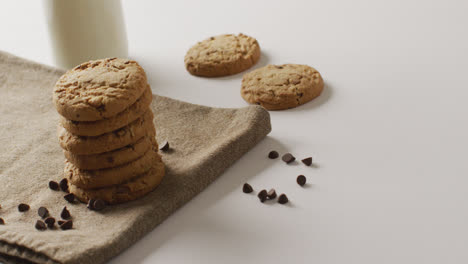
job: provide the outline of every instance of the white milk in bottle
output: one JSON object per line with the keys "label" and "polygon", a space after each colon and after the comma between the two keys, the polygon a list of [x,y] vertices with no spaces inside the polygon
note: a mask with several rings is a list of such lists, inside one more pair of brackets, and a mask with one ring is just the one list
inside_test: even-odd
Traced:
{"label": "white milk in bottle", "polygon": [[71,68],[85,61],[110,57],[115,57],[126,58],[128,54],[127,41],[122,9],[120,0],[43,0],[55,62],[56,66],[67,69]]}

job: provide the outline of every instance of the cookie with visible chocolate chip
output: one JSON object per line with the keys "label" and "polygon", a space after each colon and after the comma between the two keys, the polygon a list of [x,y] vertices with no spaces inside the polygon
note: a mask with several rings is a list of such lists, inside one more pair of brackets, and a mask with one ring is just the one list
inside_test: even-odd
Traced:
{"label": "cookie with visible chocolate chip", "polygon": [[72,163],[66,162],[64,172],[65,176],[68,180],[69,184],[73,184],[75,186],[86,189],[90,189],[106,187],[123,183],[128,181],[148,171],[158,159],[157,148],[153,147],[146,152],[143,156],[131,162],[115,167],[96,170],[82,170],[75,167]]}
{"label": "cookie with visible chocolate chip", "polygon": [[70,192],[74,194],[81,201],[86,203],[91,199],[100,199],[109,204],[117,204],[135,200],[142,197],[153,190],[159,185],[165,174],[165,167],[158,153],[158,160],[154,163],[152,168],[147,172],[127,182],[109,187],[94,189],[84,189],[71,184],[70,185]]}
{"label": "cookie with visible chocolate chip", "polygon": [[153,135],[149,135],[144,137],[143,137],[136,142],[119,149],[112,151],[103,153],[88,155],[78,155],[68,151],[64,151],[64,154],[68,161],[80,169],[87,170],[94,170],[115,167],[131,162],[139,158],[144,154],[153,146],[158,146],[155,139]]}
{"label": "cookie with visible chocolate chip", "polygon": [[114,116],[100,120],[96,121],[75,121],[71,120],[61,117],[60,122],[63,127],[71,133],[76,135],[83,136],[98,136],[121,128],[127,125],[132,122],[138,118],[147,111],[152,100],[152,92],[149,86],[148,86],[142,96],[134,103],[129,107],[123,111]]}
{"label": "cookie with visible chocolate chip", "polygon": [[137,62],[131,60],[115,58],[85,62],[68,71],[56,82],[53,94],[53,101],[58,112],[64,117],[70,120],[79,121],[95,121],[114,116],[123,111],[137,101],[143,93],[147,87],[147,78],[144,71]]}
{"label": "cookie with visible chocolate chip", "polygon": [[258,104],[269,110],[280,110],[293,108],[306,103],[319,96],[324,88],[324,82],[319,72],[315,69],[307,65],[289,64],[283,65],[268,65],[248,73],[243,76],[241,91],[241,96],[248,102],[254,104]]}
{"label": "cookie with visible chocolate chip", "polygon": [[208,77],[215,77],[231,75],[244,71],[254,65],[260,59],[260,47],[256,39],[243,34],[236,35],[226,34],[212,37],[201,42],[199,42],[188,50],[184,60],[187,71],[193,75]]}
{"label": "cookie with visible chocolate chip", "polygon": [[118,149],[133,143],[145,136],[156,134],[153,122],[153,114],[151,110],[148,110],[145,114],[128,125],[118,130],[95,137],[90,137],[73,135],[60,125],[58,127],[58,132],[59,142],[62,148],[77,155],[85,155],[102,153]]}

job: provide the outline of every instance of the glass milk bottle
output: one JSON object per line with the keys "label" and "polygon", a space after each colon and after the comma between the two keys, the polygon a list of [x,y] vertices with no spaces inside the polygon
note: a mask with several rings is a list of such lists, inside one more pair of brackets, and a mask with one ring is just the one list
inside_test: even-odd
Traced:
{"label": "glass milk bottle", "polygon": [[122,8],[120,0],[43,0],[49,31],[53,54],[56,66],[62,68],[69,69],[85,61],[110,57],[115,57],[126,58],[128,54],[127,40],[123,15]]}

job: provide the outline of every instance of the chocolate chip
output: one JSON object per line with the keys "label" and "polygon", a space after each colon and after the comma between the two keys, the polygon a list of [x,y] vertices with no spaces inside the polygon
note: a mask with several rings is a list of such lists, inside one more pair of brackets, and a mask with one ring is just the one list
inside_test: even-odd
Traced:
{"label": "chocolate chip", "polygon": [[39,207],[38,211],[38,215],[43,219],[47,217],[49,214],[49,212],[47,208],[43,207]]}
{"label": "chocolate chip", "polygon": [[245,193],[249,193],[253,192],[253,190],[252,186],[247,183],[246,182],[243,186],[243,192]]}
{"label": "chocolate chip", "polygon": [[60,189],[64,192],[68,192],[67,193],[69,192],[68,187],[68,180],[65,178],[63,179],[59,182]]}
{"label": "chocolate chip", "polygon": [[24,212],[29,210],[30,208],[31,207],[27,204],[22,203],[18,205],[18,208],[19,212]]}
{"label": "chocolate chip", "polygon": [[37,220],[35,226],[36,229],[39,230],[46,230],[47,228],[46,224],[41,220]]}
{"label": "chocolate chip", "polygon": [[64,207],[62,210],[61,214],[61,218],[67,220],[65,219],[69,219],[71,216],[70,212],[68,211],[67,207]]}
{"label": "chocolate chip", "polygon": [[289,203],[287,202],[289,201],[286,195],[285,194],[281,194],[278,199],[278,203],[283,204]]}
{"label": "chocolate chip", "polygon": [[160,145],[159,149],[163,151],[165,151],[169,150],[169,142],[165,141]]}
{"label": "chocolate chip", "polygon": [[59,191],[59,184],[55,181],[49,181],[49,187],[50,189],[55,191]]}
{"label": "chocolate chip", "polygon": [[94,210],[99,211],[103,210],[106,206],[106,202],[100,199],[96,199],[93,204],[93,206]]}
{"label": "chocolate chip", "polygon": [[64,223],[66,222],[62,220],[58,220],[57,222],[59,226],[63,224]]}
{"label": "chocolate chip", "polygon": [[75,200],[75,195],[72,193],[70,193],[66,195],[65,194],[64,199],[70,203],[73,203]]}
{"label": "chocolate chip", "polygon": [[283,155],[282,158],[283,161],[289,164],[290,163],[294,161],[295,161],[295,157],[291,154],[289,153],[287,153]]}
{"label": "chocolate chip", "polygon": [[267,198],[267,192],[266,190],[262,190],[257,194],[259,195],[257,195],[261,202],[263,203]]}
{"label": "chocolate chip", "polygon": [[[101,112],[105,111],[106,107],[105,105],[101,105],[96,108],[96,109]],[[105,82],[103,82],[104,84],[105,86]],[[108,85],[111,86],[111,84]]]}
{"label": "chocolate chip", "polygon": [[273,189],[270,189],[267,193],[268,200],[269,199],[275,199],[277,196],[275,189],[271,188]]}
{"label": "chocolate chip", "polygon": [[118,130],[117,130],[113,132],[116,136],[121,137],[125,135],[126,133],[126,132],[125,128],[123,128]]}
{"label": "chocolate chip", "polygon": [[312,162],[312,157],[309,157],[301,160],[303,164],[304,163],[306,166],[311,166]]}
{"label": "chocolate chip", "polygon": [[47,225],[49,228],[53,228],[55,223],[55,218],[51,217],[47,217],[44,221]]}
{"label": "chocolate chip", "polygon": [[279,153],[276,151],[270,151],[268,155],[268,158],[273,159],[275,159],[279,157]]}
{"label": "chocolate chip", "polygon": [[87,207],[89,210],[94,210],[94,204],[95,200],[94,199],[90,199],[88,202]]}
{"label": "chocolate chip", "polygon": [[4,225],[5,223],[4,219],[2,218],[0,218],[0,225]]}
{"label": "chocolate chip", "polygon": [[63,222],[60,226],[61,229],[63,230],[67,230],[72,229],[73,225],[73,221],[71,220],[70,220]]}
{"label": "chocolate chip", "polygon": [[306,182],[306,177],[303,175],[299,175],[296,180],[297,182],[300,186],[304,186]]}

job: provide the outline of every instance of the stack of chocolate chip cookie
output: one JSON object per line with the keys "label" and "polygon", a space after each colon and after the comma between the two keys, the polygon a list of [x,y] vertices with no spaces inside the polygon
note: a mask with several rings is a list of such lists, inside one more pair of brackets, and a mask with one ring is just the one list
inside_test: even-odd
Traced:
{"label": "stack of chocolate chip cookie", "polygon": [[65,177],[68,181],[69,191],[82,201],[87,202],[91,199],[101,199],[110,204],[122,203],[139,198],[151,191],[159,184],[164,175],[164,165],[157,151],[158,147],[155,138],[156,132],[153,122],[153,113],[149,106],[152,100],[152,93],[147,81],[145,72],[135,61],[113,58],[86,62],[65,73],[56,83],[53,95],[55,106],[61,117],[58,129],[59,142],[64,151],[66,159],[65,166]]}

